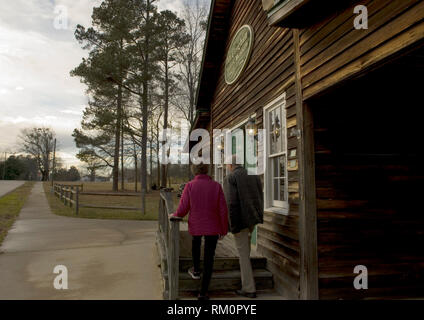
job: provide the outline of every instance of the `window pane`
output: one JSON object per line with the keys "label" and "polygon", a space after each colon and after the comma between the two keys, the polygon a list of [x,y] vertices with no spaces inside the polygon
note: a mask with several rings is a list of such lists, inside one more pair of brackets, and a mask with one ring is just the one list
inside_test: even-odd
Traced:
{"label": "window pane", "polygon": [[272,196],[273,200],[282,201],[287,201],[286,190],[286,184],[285,186],[286,178],[286,155],[281,156],[272,158],[271,161],[272,169],[271,167],[272,177],[272,187],[273,185]]}
{"label": "window pane", "polygon": [[249,130],[248,130],[245,125],[245,167],[248,171],[249,172],[253,173],[256,171],[257,163],[258,150],[257,145],[258,141],[257,139],[258,137],[253,134],[249,133]]}
{"label": "window pane", "polygon": [[287,132],[285,115],[285,111],[282,106],[280,109],[281,121],[280,139],[281,151],[284,152],[285,152],[286,148],[286,140]]}
{"label": "window pane", "polygon": [[276,157],[272,159],[272,172],[273,186],[273,190],[272,194],[273,196],[273,200],[280,200],[280,196],[279,185],[280,184],[279,179],[280,174],[279,171],[280,168],[279,163],[279,157]]}
{"label": "window pane", "polygon": [[236,154],[237,156],[237,163],[239,164],[243,164],[243,166],[245,162],[244,151],[244,133],[243,129],[239,128],[238,128],[233,131],[232,132],[232,155]]}
{"label": "window pane", "polygon": [[269,122],[270,126],[269,131],[270,151],[270,154],[274,154],[276,149],[275,139],[274,132],[275,128],[273,112],[272,110],[269,114]]}
{"label": "window pane", "polygon": [[286,197],[286,189],[285,180],[286,179],[283,178],[279,179],[280,183],[279,189],[280,191],[280,196],[279,194],[280,199],[278,200],[282,201],[286,201],[287,200]]}
{"label": "window pane", "polygon": [[279,157],[278,156],[279,164],[279,176],[281,177],[285,177],[286,169],[286,157],[287,156],[283,155]]}
{"label": "window pane", "polygon": [[275,125],[274,132],[276,144],[276,148],[275,153],[278,153],[282,151],[281,145],[282,137],[281,118],[281,108],[278,108],[274,110],[274,121]]}
{"label": "window pane", "polygon": [[279,179],[273,179],[273,200],[274,200],[278,201],[279,199]]}
{"label": "window pane", "polygon": [[272,164],[273,172],[272,170],[273,174],[273,178],[278,178],[280,177],[279,168],[279,158],[281,157],[274,157],[273,159],[272,157],[273,166]]}

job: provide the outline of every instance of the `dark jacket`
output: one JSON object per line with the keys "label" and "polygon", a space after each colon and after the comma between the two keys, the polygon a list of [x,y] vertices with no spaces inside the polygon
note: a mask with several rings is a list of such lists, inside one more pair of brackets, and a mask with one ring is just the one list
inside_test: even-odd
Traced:
{"label": "dark jacket", "polygon": [[263,205],[263,192],[261,180],[257,175],[249,175],[244,167],[238,167],[225,177],[223,185],[224,192],[226,199],[229,215],[230,231],[233,233],[237,233],[246,228],[250,228],[259,223],[263,223]]}

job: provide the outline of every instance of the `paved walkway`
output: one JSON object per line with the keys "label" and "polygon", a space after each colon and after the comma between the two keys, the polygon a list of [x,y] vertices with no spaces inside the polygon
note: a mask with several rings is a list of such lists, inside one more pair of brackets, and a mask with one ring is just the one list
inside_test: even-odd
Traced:
{"label": "paved walkway", "polygon": [[20,186],[25,182],[23,181],[13,181],[4,180],[0,181],[0,198],[6,194]]}
{"label": "paved walkway", "polygon": [[[30,196],[19,217],[0,248],[0,299],[162,299],[161,278],[155,244],[155,234],[157,222],[113,220],[96,220],[62,217],[51,214],[41,183],[36,183]],[[68,270],[68,290],[56,290],[53,285],[56,275],[53,271],[56,265],[65,265]]]}

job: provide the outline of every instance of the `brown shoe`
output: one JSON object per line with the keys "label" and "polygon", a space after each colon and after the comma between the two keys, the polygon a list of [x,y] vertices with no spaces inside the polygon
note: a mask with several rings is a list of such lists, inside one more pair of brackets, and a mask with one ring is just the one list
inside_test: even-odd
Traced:
{"label": "brown shoe", "polygon": [[248,297],[249,298],[253,299],[257,297],[256,292],[252,292],[252,293],[245,292],[242,290],[237,290],[235,293],[240,296]]}

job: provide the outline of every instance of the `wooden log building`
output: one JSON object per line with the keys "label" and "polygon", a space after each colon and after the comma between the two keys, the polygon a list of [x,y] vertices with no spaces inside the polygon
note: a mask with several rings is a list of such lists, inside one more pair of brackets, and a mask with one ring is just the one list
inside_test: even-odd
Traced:
{"label": "wooden log building", "polygon": [[[424,63],[424,0],[373,0],[351,1],[293,0],[213,0],[212,2],[197,100],[197,116],[194,128],[219,129],[225,128],[246,130],[246,126],[254,119],[255,129],[267,129],[268,135],[264,153],[259,155],[267,164],[263,175],[265,198],[265,222],[257,230],[257,249],[267,260],[267,269],[272,272],[275,287],[282,296],[292,299],[351,299],[424,298],[424,215],[421,199],[424,176],[420,109],[423,103],[422,95]],[[356,290],[353,284],[356,275],[354,267],[364,265],[368,272],[368,289]],[[367,29],[356,29],[354,22],[362,12],[368,18]],[[221,181],[225,174],[225,167],[215,164],[212,169],[215,179]],[[358,5],[365,6],[366,11],[355,11]]]}

